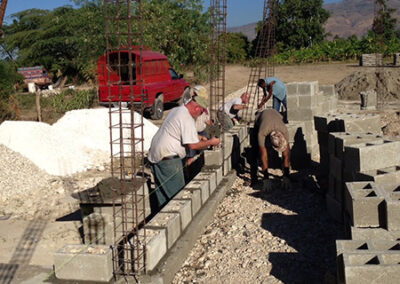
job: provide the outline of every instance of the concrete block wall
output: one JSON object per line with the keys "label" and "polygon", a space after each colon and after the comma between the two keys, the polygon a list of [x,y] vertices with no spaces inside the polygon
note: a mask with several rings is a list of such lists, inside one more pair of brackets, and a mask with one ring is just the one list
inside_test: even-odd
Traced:
{"label": "concrete block wall", "polygon": [[319,86],[318,81],[312,81],[310,82],[298,82],[288,83],[287,86],[288,114],[289,126],[296,125],[300,122],[304,123],[303,133],[306,141],[307,153],[314,157],[318,152],[318,139],[314,124],[314,116],[337,111],[337,106],[338,96],[333,85]]}
{"label": "concrete block wall", "polygon": [[362,54],[362,55],[360,58],[360,66],[373,66],[382,65],[383,63],[382,54]]}
{"label": "concrete block wall", "polygon": [[[218,159],[218,163],[212,166],[207,166],[203,168],[199,174],[195,176],[193,180],[185,186],[185,188],[181,191],[157,214],[153,218],[146,226],[146,267],[149,272],[154,271],[158,264],[173,246],[189,224],[215,192],[222,181],[227,172],[223,172]],[[232,146],[226,146],[232,144],[232,136],[237,135],[241,144],[247,145],[248,139],[247,126],[235,126],[229,133],[225,133],[231,140],[225,138],[226,144],[224,149],[225,153],[230,155],[232,151]],[[230,156],[224,158],[224,162],[225,166],[230,165]]]}
{"label": "concrete block wall", "polygon": [[362,240],[341,240],[336,242],[337,250],[337,265],[338,283],[345,283],[349,284],[358,283],[398,283],[398,276],[400,272],[400,266],[399,262],[400,258],[400,241],[380,240],[370,240],[366,241]]}

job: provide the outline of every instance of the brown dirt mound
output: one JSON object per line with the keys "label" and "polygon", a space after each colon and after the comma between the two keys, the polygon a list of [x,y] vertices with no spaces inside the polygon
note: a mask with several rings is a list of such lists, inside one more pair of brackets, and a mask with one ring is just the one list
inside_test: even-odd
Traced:
{"label": "brown dirt mound", "polygon": [[361,91],[375,90],[378,94],[383,94],[387,100],[400,99],[400,69],[394,68],[386,68],[385,70],[378,72],[374,69],[365,70],[357,71],[350,75],[345,78],[335,85],[337,91],[340,99],[358,100],[360,98],[359,95]]}

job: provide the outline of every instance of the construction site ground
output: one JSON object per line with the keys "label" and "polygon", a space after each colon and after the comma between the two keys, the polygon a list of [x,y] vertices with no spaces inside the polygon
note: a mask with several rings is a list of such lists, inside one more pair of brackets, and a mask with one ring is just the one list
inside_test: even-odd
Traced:
{"label": "construction site ground", "polygon": [[[188,257],[174,279],[173,283],[320,283],[334,281],[335,269],[335,239],[342,235],[340,226],[329,219],[318,187],[300,182],[295,184],[294,188],[286,192],[276,190],[268,194],[248,185],[248,173],[237,179],[217,209],[213,219],[205,231],[198,239]],[[26,208],[20,208],[18,216],[0,216],[0,283],[58,283],[52,275],[53,255],[56,250],[67,244],[82,243],[82,238],[80,229],[81,225],[77,201],[65,202],[42,202],[41,200],[53,200],[58,193],[63,196],[89,188],[110,174],[107,166],[94,169],[65,178],[54,178],[45,191],[41,190],[40,194],[31,196],[32,203],[41,202],[43,211],[49,211],[38,218]],[[274,74],[285,82],[302,81],[318,81],[322,85],[337,83],[360,68],[355,64],[345,64],[334,63],[326,64],[283,66],[276,67]],[[380,112],[385,134],[391,136],[400,135],[400,102],[393,102]],[[226,94],[230,93],[246,86],[250,69],[239,65],[226,67]],[[359,112],[359,101],[340,101],[339,109]]]}

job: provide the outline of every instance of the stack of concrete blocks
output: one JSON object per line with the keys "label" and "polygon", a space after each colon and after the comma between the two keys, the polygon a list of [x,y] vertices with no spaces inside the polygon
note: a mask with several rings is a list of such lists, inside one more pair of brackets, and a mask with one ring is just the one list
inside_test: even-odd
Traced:
{"label": "stack of concrete blocks", "polygon": [[218,148],[211,150],[205,151],[205,167],[195,176],[193,180],[184,187],[161,211],[152,218],[138,234],[143,235],[146,230],[146,270],[150,272],[154,271],[160,262],[172,247],[173,247],[192,221],[216,191],[222,181],[224,176],[228,174],[227,170],[223,172],[222,165],[227,169],[230,164],[230,156],[232,152],[233,136],[237,136],[240,142],[241,152],[249,143],[247,126],[244,125],[234,126],[232,130],[224,134],[224,147]]}
{"label": "stack of concrete blocks", "polygon": [[400,66],[400,53],[395,53],[393,59],[393,65],[396,66]]}
{"label": "stack of concrete blocks", "polygon": [[375,114],[363,114],[361,115],[349,113],[328,113],[328,114],[316,116],[314,117],[315,129],[318,133],[318,137],[320,161],[320,175],[327,177],[329,173],[330,160],[330,154],[328,148],[328,138],[330,133],[339,132],[356,133],[372,133],[381,134],[381,127],[380,116]]}
{"label": "stack of concrete blocks", "polygon": [[[125,197],[127,206],[123,209],[120,202],[117,197],[112,198],[110,188],[115,189],[121,186],[118,180],[114,179],[108,179],[104,180],[89,190],[79,193],[81,212],[83,220],[84,245],[68,245],[60,249],[55,255],[55,268],[57,279],[83,281],[107,282],[112,278],[113,268],[111,258],[112,253],[109,247],[113,245],[121,239],[123,234],[122,219],[123,210],[125,210],[124,214],[131,220],[137,219],[140,223],[151,214],[148,186],[146,180],[136,178],[136,187],[137,195],[129,194]],[[131,201],[136,195],[139,215],[135,216],[137,210],[133,210]],[[105,268],[101,273],[96,274],[94,269],[86,269],[92,265]],[[107,247],[107,253],[96,254],[85,252],[89,247],[91,251],[102,251]],[[133,188],[133,182],[127,181],[126,188]],[[93,263],[94,264],[81,265],[84,261]],[[114,217],[117,228],[114,231]],[[145,207],[143,211],[143,204]]]}
{"label": "stack of concrete blocks", "polygon": [[333,85],[324,86],[320,86],[316,80],[311,82],[296,82],[287,84],[288,122],[289,120],[288,128],[292,125],[297,125],[299,122],[303,123],[303,132],[307,146],[307,153],[314,157],[318,152],[318,143],[317,134],[314,129],[314,116],[332,112],[336,112],[337,108],[338,95],[336,93]]}
{"label": "stack of concrete blocks", "polygon": [[399,283],[400,267],[400,242],[393,240],[374,240],[339,240],[336,242],[337,250],[337,274],[338,276],[337,283],[355,284],[370,283]]}
{"label": "stack of concrete blocks", "polygon": [[360,58],[360,66],[380,66],[383,64],[382,55],[383,54],[362,54],[362,55]]}
{"label": "stack of concrete blocks", "polygon": [[360,108],[362,110],[376,110],[377,102],[377,94],[375,90],[367,90],[369,91],[361,92],[360,93],[360,97],[361,101]]}

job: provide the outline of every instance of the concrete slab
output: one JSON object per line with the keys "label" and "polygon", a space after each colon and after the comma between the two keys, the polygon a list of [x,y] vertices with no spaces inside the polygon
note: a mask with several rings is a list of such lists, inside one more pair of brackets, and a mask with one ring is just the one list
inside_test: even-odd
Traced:
{"label": "concrete slab", "polygon": [[67,280],[103,282],[109,282],[113,276],[113,270],[112,251],[109,246],[97,245],[92,245],[88,246],[84,245],[67,245],[57,251],[54,256],[54,260],[55,274],[58,279]]}

